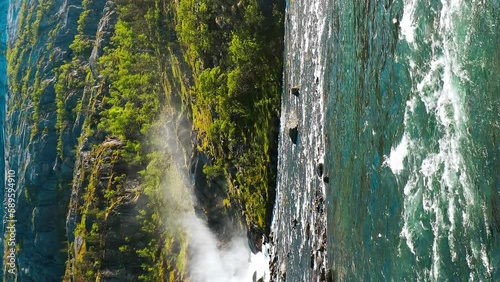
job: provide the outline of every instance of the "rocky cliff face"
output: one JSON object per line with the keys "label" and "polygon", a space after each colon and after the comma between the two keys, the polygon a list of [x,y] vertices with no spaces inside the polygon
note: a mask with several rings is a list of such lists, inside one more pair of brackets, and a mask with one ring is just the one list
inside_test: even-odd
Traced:
{"label": "rocky cliff face", "polygon": [[[106,138],[103,132],[97,130],[100,114],[104,107],[102,99],[108,96],[108,84],[101,78],[97,64],[114,33],[117,20],[117,5],[112,1],[87,0],[83,1],[55,0],[51,1],[24,1],[12,2],[10,7],[19,6],[18,16],[14,15],[14,24],[17,28],[8,51],[9,84],[10,94],[8,99],[7,136],[8,167],[16,171],[18,188],[17,199],[16,228],[18,281],[76,281],[100,279],[107,281],[137,281],[144,272],[143,264],[149,262],[137,257],[136,250],[146,247],[151,238],[145,238],[150,234],[141,230],[143,223],[138,221],[140,211],[145,209],[150,200],[141,192],[137,172],[117,156],[124,144],[119,138],[112,139]],[[14,276],[4,273],[7,280],[14,280]],[[78,46],[78,42],[84,42],[85,46]]]}
{"label": "rocky cliff face", "polygon": [[[11,5],[19,7],[18,15],[13,16],[17,30],[8,47],[8,85],[9,89],[6,131],[6,150],[8,154],[6,162],[9,168],[15,171],[17,176],[17,198],[16,229],[18,281],[60,281],[66,262],[66,242],[64,226],[65,211],[69,194],[61,185],[62,179],[67,178],[69,169],[64,171],[60,165],[61,161],[57,153],[58,134],[56,128],[55,71],[64,61],[70,58],[69,47],[77,30],[77,24],[80,1],[12,1]],[[13,278],[8,275],[7,280]]]}
{"label": "rocky cliff face", "polygon": [[[192,131],[192,123],[179,93],[192,85],[192,77],[168,20],[172,16],[169,1],[146,1],[146,7],[136,6],[133,1],[75,0],[13,0],[0,2],[0,9],[10,8],[11,33],[5,65],[8,69],[8,102],[6,117],[6,166],[16,172],[17,192],[16,232],[17,254],[17,277],[4,272],[6,281],[139,281],[185,281],[186,241],[165,227],[167,219],[163,215],[161,196],[158,191],[151,192],[151,187],[158,187],[168,167],[174,164],[184,172],[184,184],[194,188],[198,215],[207,219],[211,227],[223,237],[226,231],[224,225],[228,218],[237,222],[240,216],[231,216],[224,204],[226,179],[222,176],[207,180],[202,167],[212,161],[196,149],[197,140]],[[121,51],[114,40],[119,20],[123,29],[145,20],[151,26],[143,32],[153,40],[136,51],[132,44],[127,52],[150,55],[157,64],[142,66],[146,69],[137,74],[152,73],[155,82],[150,90],[158,94],[158,106],[163,116],[168,116],[168,122],[151,125],[152,130],[163,131],[167,137],[159,147],[133,141],[122,136],[110,134],[110,129],[101,126],[112,105],[110,101],[116,99],[116,84],[120,83],[102,61],[102,57]],[[130,151],[140,145],[153,148],[147,157],[130,158]],[[129,14],[127,9],[144,9],[144,16]],[[6,26],[5,17],[0,19],[0,26]]]}
{"label": "rocky cliff face", "polygon": [[[7,36],[8,10],[9,6],[7,0],[1,0],[0,3],[0,96],[0,121],[3,126],[0,132],[0,148],[4,148],[5,141],[4,137],[5,117],[5,96],[8,90],[7,85],[7,61],[5,56],[7,44]],[[4,170],[5,172],[4,154],[5,150],[0,150],[0,179],[5,179]],[[0,186],[0,196],[3,200],[4,196],[4,184],[3,180]],[[3,236],[0,240],[0,250],[3,250],[4,241],[3,243]],[[2,220],[0,223],[0,230],[4,231],[4,221]],[[4,214],[3,207],[0,211],[0,218],[4,218],[5,212]],[[0,263],[0,269],[4,269],[3,260]]]}

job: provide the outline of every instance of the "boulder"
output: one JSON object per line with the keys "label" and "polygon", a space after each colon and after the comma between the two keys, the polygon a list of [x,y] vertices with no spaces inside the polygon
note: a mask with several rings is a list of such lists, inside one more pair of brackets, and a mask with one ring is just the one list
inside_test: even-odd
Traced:
{"label": "boulder", "polygon": [[323,182],[325,183],[329,183],[329,177],[328,176],[324,176],[323,178]]}
{"label": "boulder", "polygon": [[334,280],[333,273],[332,269],[328,269],[326,275],[326,282],[333,282]]}
{"label": "boulder", "polygon": [[257,226],[252,226],[248,229],[247,233],[248,243],[251,251],[255,254],[262,251],[262,246],[265,240],[265,234],[263,230]]}
{"label": "boulder", "polygon": [[253,282],[264,282],[264,278],[262,277],[258,279],[257,278],[257,272],[254,272],[252,279]]}
{"label": "boulder", "polygon": [[294,127],[290,127],[289,130],[289,135],[291,140],[293,144],[297,144],[298,136],[298,127],[296,126]]}
{"label": "boulder", "polygon": [[296,144],[298,139],[298,123],[299,125],[297,114],[295,111],[291,112],[287,118],[286,128],[288,128],[288,133],[290,137],[293,144]]}
{"label": "boulder", "polygon": [[320,177],[324,176],[323,175],[324,166],[323,163],[319,163],[317,166],[317,175]]}
{"label": "boulder", "polygon": [[291,88],[291,94],[298,97],[299,95],[299,87],[297,86],[295,86]]}

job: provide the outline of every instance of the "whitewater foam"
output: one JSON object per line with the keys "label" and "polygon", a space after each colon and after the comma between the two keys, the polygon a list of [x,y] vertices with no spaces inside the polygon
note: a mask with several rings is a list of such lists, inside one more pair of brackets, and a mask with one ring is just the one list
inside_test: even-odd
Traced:
{"label": "whitewater foam", "polygon": [[401,34],[406,40],[406,41],[410,43],[414,43],[415,39],[415,33],[414,16],[416,8],[417,2],[417,0],[413,0],[409,1],[405,1],[404,7],[403,16],[400,22]]}
{"label": "whitewater foam", "polygon": [[[470,135],[467,131],[468,114],[464,108],[464,91],[460,88],[462,83],[470,80],[460,63],[460,53],[464,42],[459,42],[456,35],[457,22],[464,18],[465,5],[459,0],[443,0],[436,33],[422,42],[416,42],[414,35],[414,22],[419,21],[415,14],[417,1],[406,1],[401,26],[401,37],[418,49],[419,44],[430,44],[432,57],[423,65],[416,65],[411,58],[405,58],[409,63],[412,70],[413,87],[412,91],[414,95],[408,100],[405,115],[405,130],[403,134],[406,146],[402,142],[392,150],[385,162],[396,175],[405,169],[410,175],[404,191],[403,227],[401,231],[401,237],[406,239],[406,246],[416,256],[415,247],[420,241],[419,234],[424,229],[418,218],[418,210],[430,218],[429,223],[432,228],[433,239],[431,249],[431,266],[418,275],[433,280],[440,280],[443,263],[441,253],[443,246],[443,237],[448,238],[446,242],[452,262],[465,260],[470,269],[472,278],[476,280],[475,268],[480,264],[490,273],[491,264],[486,253],[483,240],[472,234],[478,228],[477,217],[483,214],[478,206],[471,173],[468,169],[463,152],[465,139]],[[433,143],[425,143],[421,136],[408,134],[408,129],[414,127],[420,116],[414,111],[417,101],[422,101],[428,114],[435,118],[436,125]],[[408,156],[417,161],[406,168],[402,167],[402,156]],[[456,236],[467,236],[471,239],[463,246],[458,246]],[[458,253],[465,247],[465,258]]]}
{"label": "whitewater foam", "polygon": [[384,156],[385,159],[383,164],[389,167],[393,173],[393,174],[398,175],[404,168],[404,160],[408,154],[408,144],[406,135],[403,135],[403,136],[400,142],[395,148],[393,147],[389,156]]}

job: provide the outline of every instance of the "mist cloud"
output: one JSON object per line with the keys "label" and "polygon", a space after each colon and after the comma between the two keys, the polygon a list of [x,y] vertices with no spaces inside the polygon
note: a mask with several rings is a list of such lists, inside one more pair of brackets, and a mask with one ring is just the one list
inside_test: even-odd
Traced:
{"label": "mist cloud", "polygon": [[186,158],[186,153],[183,148],[182,143],[177,137],[180,132],[188,131],[191,129],[179,127],[179,123],[173,120],[173,116],[164,117],[163,129],[157,132],[156,140],[160,145],[162,151],[171,156],[174,165],[166,171],[162,184],[166,205],[169,210],[168,222],[173,222],[169,227],[188,235],[188,242],[189,258],[187,266],[191,282],[251,282],[255,271],[262,276],[263,270],[268,268],[269,261],[262,253],[255,255],[251,253],[246,236],[241,235],[233,237],[230,242],[221,246],[215,234],[209,229],[205,220],[198,218],[193,211],[196,200],[190,187],[194,183],[189,179],[188,166]]}
{"label": "mist cloud", "polygon": [[228,244],[219,249],[218,246],[218,240],[202,220],[193,215],[187,215],[183,223],[187,231],[189,239],[189,248],[190,252],[189,271],[193,282],[236,282],[251,281],[252,273],[250,271],[250,260],[251,254],[247,244],[247,239],[243,237],[236,237]]}

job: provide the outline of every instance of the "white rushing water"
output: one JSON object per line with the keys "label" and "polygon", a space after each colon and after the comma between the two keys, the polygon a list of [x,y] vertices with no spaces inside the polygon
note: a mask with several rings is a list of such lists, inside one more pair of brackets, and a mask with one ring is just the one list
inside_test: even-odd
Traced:
{"label": "white rushing water", "polygon": [[[441,280],[442,248],[448,248],[453,262],[466,259],[470,270],[470,279],[475,280],[485,278],[476,276],[474,269],[480,264],[489,273],[492,268],[485,251],[485,245],[480,238],[472,233],[479,227],[474,219],[480,209],[474,191],[473,176],[468,169],[462,149],[468,138],[467,130],[468,114],[464,108],[466,94],[459,84],[469,79],[461,64],[462,46],[468,44],[458,39],[458,25],[465,25],[468,15],[468,3],[460,0],[443,0],[438,20],[434,22],[435,32],[427,34],[419,43],[415,36],[415,27],[419,19],[417,13],[418,5],[423,5],[418,0],[405,1],[404,14],[401,23],[401,38],[405,39],[416,54],[426,43],[431,49],[431,58],[423,65],[416,65],[412,58],[405,58],[410,66],[413,80],[412,98],[407,103],[405,115],[405,127],[409,127],[419,116],[415,111],[415,105],[420,102],[424,104],[427,115],[434,118],[437,125],[437,132],[433,137],[437,145],[433,148],[428,146],[420,137],[405,131],[403,139],[387,159],[387,163],[396,175],[403,170],[410,175],[404,189],[404,208],[403,215],[404,223],[401,234],[411,252],[415,255],[418,261],[430,255],[433,264],[418,275],[424,280]],[[432,232],[432,249],[430,253],[415,251],[428,230]],[[457,237],[465,234],[471,239],[465,247],[467,256],[459,257]],[[410,160],[409,167],[403,167],[402,157]],[[461,223],[457,224],[457,217],[461,219]],[[428,224],[424,218],[431,218]],[[441,238],[447,238],[446,243]]]}
{"label": "white rushing water", "polygon": [[389,157],[386,157],[384,161],[384,165],[388,166],[395,175],[399,174],[404,168],[404,160],[406,157],[408,153],[408,143],[407,136],[403,135],[401,142],[394,148],[392,148]]}
{"label": "white rushing water", "polygon": [[[271,251],[271,256],[277,257],[275,268],[278,281],[285,274],[287,281],[319,281],[321,272],[327,263],[326,252],[318,251],[322,235],[326,227],[325,215],[316,211],[318,206],[322,206],[325,193],[325,185],[318,175],[317,166],[325,162],[325,82],[324,75],[327,64],[326,51],[329,44],[325,44],[330,31],[327,24],[329,16],[328,2],[317,0],[311,1],[293,1],[287,3],[285,29],[285,51],[284,90],[282,102],[281,129],[279,137],[278,174],[275,209],[271,232],[276,234]],[[298,144],[293,144],[288,135],[288,127],[293,119],[298,126]],[[295,86],[299,87],[299,96],[292,95],[289,90]],[[311,265],[306,268],[294,267],[298,265]]]}

